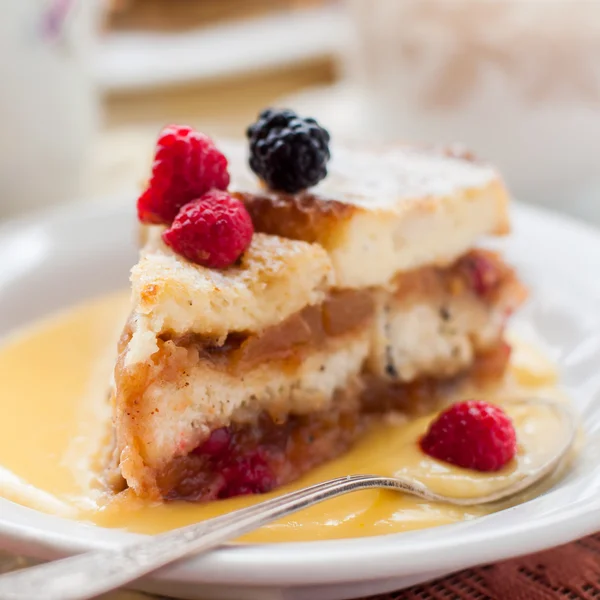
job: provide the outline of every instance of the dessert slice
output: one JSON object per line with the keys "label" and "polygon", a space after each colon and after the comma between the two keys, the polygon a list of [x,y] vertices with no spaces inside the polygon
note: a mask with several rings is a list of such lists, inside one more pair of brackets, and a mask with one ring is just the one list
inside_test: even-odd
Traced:
{"label": "dessert slice", "polygon": [[[515,275],[496,253],[472,248],[480,236],[507,232],[507,194],[492,168],[441,152],[404,148],[375,151],[335,149],[326,180],[315,186],[316,168],[280,181],[307,182],[313,189],[288,192],[275,191],[256,184],[235,147],[227,151],[233,178],[231,205],[211,204],[205,195],[197,202],[185,202],[184,172],[194,160],[173,159],[165,173],[172,179],[164,182],[160,163],[186,146],[172,141],[181,133],[170,131],[157,155],[151,184],[138,205],[144,223],[159,223],[167,202],[177,202],[178,216],[171,222],[146,226],[140,261],[132,270],[133,309],[121,340],[113,393],[116,466],[124,483],[142,497],[204,501],[275,489],[346,450],[370,424],[392,410],[417,411],[450,386],[474,377],[496,378],[502,375],[509,355],[502,335],[508,315],[524,300],[525,292]],[[236,250],[227,266],[207,267],[226,252],[225,240],[240,240],[234,229],[247,209],[256,232],[241,254]],[[263,179],[274,181],[288,157],[303,154],[291,143]],[[328,155],[319,136],[317,159]],[[314,120],[305,122],[311,138]],[[269,148],[263,147],[261,161],[269,156]]]}
{"label": "dessert slice", "polygon": [[[115,434],[122,477],[142,496],[202,499],[227,496],[249,491],[265,491],[292,474],[249,475],[244,473],[223,475],[232,470],[267,470],[269,444],[277,444],[284,432],[276,426],[294,415],[298,425],[285,424],[290,433],[316,436],[321,423],[306,417],[324,414],[338,425],[357,403],[358,379],[369,350],[373,304],[368,291],[333,292],[333,272],[327,253],[317,245],[257,233],[238,265],[221,272],[180,259],[152,233],[139,262],[132,271],[134,310],[123,334],[115,377]],[[348,444],[335,434],[336,454]],[[301,465],[281,465],[289,472]],[[302,462],[315,462],[315,458],[302,457]]]}

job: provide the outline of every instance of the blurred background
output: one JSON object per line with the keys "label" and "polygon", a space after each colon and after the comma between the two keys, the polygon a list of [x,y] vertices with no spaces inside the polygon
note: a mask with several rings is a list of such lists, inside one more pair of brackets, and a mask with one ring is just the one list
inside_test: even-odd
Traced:
{"label": "blurred background", "polygon": [[547,205],[600,225],[600,0],[3,0],[3,17],[0,21],[0,152],[0,218],[60,203],[107,197],[132,198],[147,175],[156,133],[167,122],[189,123],[216,137],[240,137],[261,108],[270,105],[288,106],[318,118],[338,138],[463,143],[480,156],[498,164],[515,196],[523,201]]}

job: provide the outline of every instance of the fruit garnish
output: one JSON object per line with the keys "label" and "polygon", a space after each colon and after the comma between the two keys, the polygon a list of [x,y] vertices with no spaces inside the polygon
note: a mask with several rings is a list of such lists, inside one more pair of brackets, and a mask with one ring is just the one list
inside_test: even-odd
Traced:
{"label": "fruit garnish", "polygon": [[467,281],[470,288],[481,298],[493,293],[497,289],[505,275],[497,258],[493,253],[480,251],[476,253],[469,253],[460,259],[460,267]]}
{"label": "fruit garnish", "polygon": [[225,486],[218,493],[219,498],[223,499],[237,496],[266,493],[275,487],[276,483],[272,472],[268,465],[266,460],[262,457],[260,452],[236,458],[228,463],[224,462],[219,470],[225,481]]}
{"label": "fruit garnish", "polygon": [[212,457],[217,457],[226,453],[229,449],[231,442],[231,435],[227,427],[223,427],[212,431],[212,432],[206,441],[193,451],[195,454],[211,456]]}
{"label": "fruit garnish", "polygon": [[330,158],[329,144],[330,138],[329,133],[312,118],[302,118],[292,111],[269,108],[260,113],[258,120],[247,129],[250,148],[250,167],[271,189],[291,193],[295,193],[313,186],[327,176],[327,163]]}
{"label": "fruit garnish", "polygon": [[196,200],[183,206],[175,218],[170,228],[163,232],[163,241],[178,254],[195,263],[212,268],[224,268],[234,264],[251,243],[254,230],[251,219],[243,203],[226,192],[218,190],[211,190]]}
{"label": "fruit garnish", "polygon": [[270,491],[276,484],[275,476],[270,468],[267,453],[258,448],[254,450],[246,450],[236,447],[234,438],[229,428],[221,428],[212,432],[206,441],[193,451],[193,454],[210,461],[219,474],[218,482],[215,491],[218,498],[223,499],[243,495],[264,493]]}
{"label": "fruit garnish", "polygon": [[146,224],[171,224],[182,206],[198,198],[211,189],[226,190],[230,181],[227,159],[217,148],[209,137],[186,126],[171,125],[164,128],[160,134],[157,143],[151,177],[147,188],[138,199],[137,207],[139,220]]}
{"label": "fruit garnish", "polygon": [[432,457],[465,468],[484,472],[497,471],[514,458],[517,449],[516,434],[511,420],[501,408],[483,401],[470,400],[454,404],[440,414],[430,425],[428,430],[420,441],[421,450]]}

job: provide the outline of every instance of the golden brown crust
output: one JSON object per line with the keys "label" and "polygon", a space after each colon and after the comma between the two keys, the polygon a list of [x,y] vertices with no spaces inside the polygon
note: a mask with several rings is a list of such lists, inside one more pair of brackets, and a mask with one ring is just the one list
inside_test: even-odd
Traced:
{"label": "golden brown crust", "polygon": [[357,207],[334,200],[322,198],[316,195],[306,192],[295,195],[276,193],[261,193],[238,192],[234,195],[244,202],[251,216],[256,229],[267,234],[278,235],[287,238],[300,240],[311,243],[323,241],[336,224],[349,219],[353,214],[361,209]]}
{"label": "golden brown crust", "polygon": [[[366,212],[365,208],[308,192],[302,192],[295,195],[269,191],[263,192],[236,192],[232,194],[243,202],[251,216],[255,229],[259,232],[312,243],[319,243],[327,247],[327,239],[333,229],[360,212]],[[488,188],[491,194],[496,197],[499,210],[498,218],[493,230],[489,232],[495,235],[507,235],[510,231],[510,223],[505,185],[498,179],[490,183]],[[439,200],[432,196],[420,198],[421,210],[433,214],[439,208]],[[443,155],[471,162],[476,162],[469,154],[456,154],[461,150],[445,147],[438,152]],[[473,191],[465,195],[472,200],[477,193]]]}
{"label": "golden brown crust", "polygon": [[327,177],[315,187],[297,194],[288,194],[267,189],[240,166],[244,158],[233,153],[232,168],[235,176],[231,188],[246,205],[251,215],[256,231],[319,244],[328,252],[335,272],[337,288],[385,287],[397,273],[427,266],[449,264],[473,246],[481,236],[506,234],[509,230],[508,206],[509,196],[500,176],[493,168],[457,147],[418,148],[398,145],[374,149],[363,145],[359,148],[333,148]]}
{"label": "golden brown crust", "polygon": [[115,429],[115,459],[119,466],[122,477],[137,494],[152,500],[160,500],[160,494],[155,482],[155,475],[153,469],[149,467],[144,459],[139,438],[144,435],[143,423],[147,417],[144,410],[143,403],[144,394],[149,384],[148,380],[151,369],[150,364],[137,364],[132,367],[124,366],[127,342],[131,337],[131,327],[127,324],[120,343],[121,353],[115,367],[115,386],[112,397],[113,409],[113,421]]}

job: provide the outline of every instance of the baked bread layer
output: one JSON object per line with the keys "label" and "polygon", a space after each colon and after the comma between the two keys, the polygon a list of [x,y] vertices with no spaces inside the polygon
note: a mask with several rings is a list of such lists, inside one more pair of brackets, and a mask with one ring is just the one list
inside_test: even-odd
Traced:
{"label": "baked bread layer", "polygon": [[122,473],[130,486],[139,491],[152,489],[154,473],[175,457],[186,455],[206,439],[212,430],[236,422],[252,422],[262,410],[276,416],[286,416],[290,413],[304,414],[327,409],[336,390],[346,388],[359,374],[369,352],[370,328],[364,327],[357,331],[328,340],[321,348],[305,353],[302,360],[267,361],[241,374],[217,367],[209,360],[201,357],[201,352],[195,345],[179,346],[173,341],[159,342],[159,349],[147,363],[125,366],[123,354],[116,368],[115,418],[116,440]]}
{"label": "baked bread layer", "polygon": [[405,146],[370,149],[333,148],[327,178],[310,190],[293,195],[265,190],[248,170],[243,148],[235,146],[227,151],[235,177],[232,186],[246,205],[258,231],[321,244],[330,255],[336,275],[336,285],[345,289],[387,285],[398,273],[426,266],[450,264],[485,235],[500,235],[509,232],[508,204],[509,196],[501,178],[492,167],[448,153]]}
{"label": "baked bread layer", "polygon": [[164,334],[175,336],[194,333],[213,338],[219,344],[229,333],[236,332],[254,333],[279,323],[306,306],[322,302],[333,282],[333,270],[326,252],[319,245],[262,234],[255,234],[250,247],[238,264],[224,270],[209,269],[186,261],[171,251],[160,239],[161,228],[156,227],[146,230],[146,243],[139,262],[132,268],[131,277],[134,316],[131,324],[133,336],[129,345],[126,362],[132,364],[144,361],[157,350],[156,338]]}

